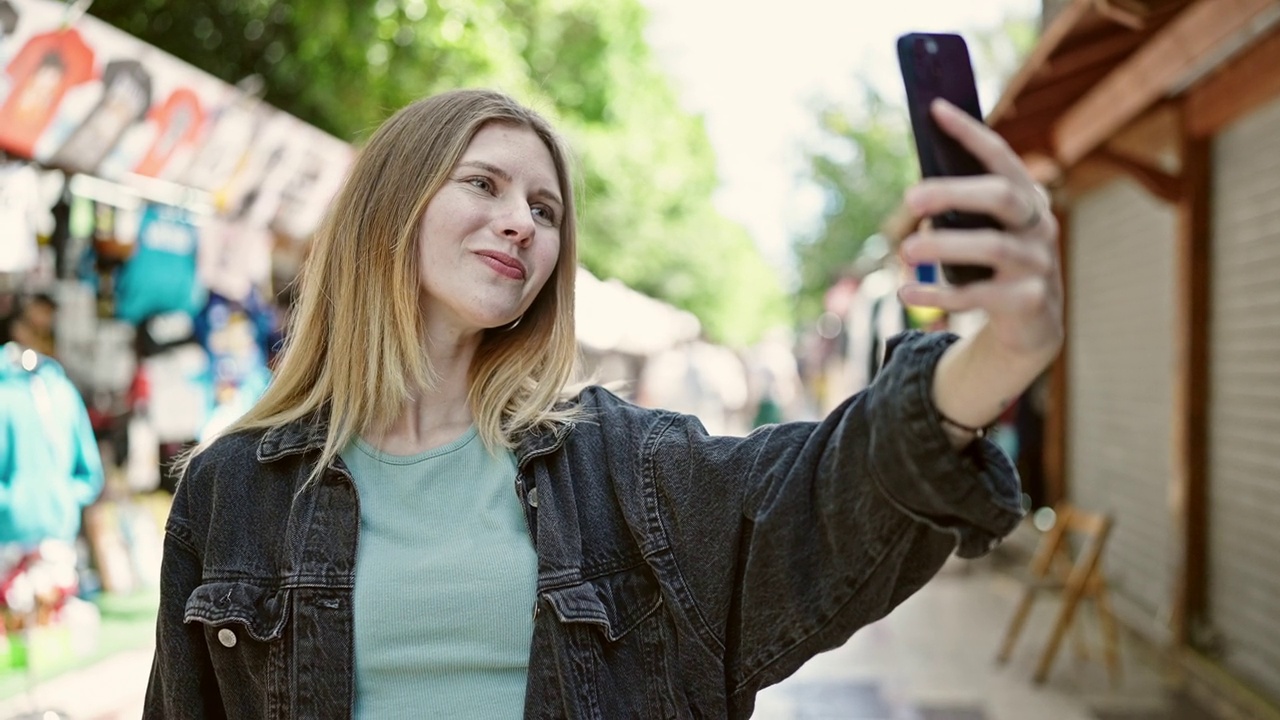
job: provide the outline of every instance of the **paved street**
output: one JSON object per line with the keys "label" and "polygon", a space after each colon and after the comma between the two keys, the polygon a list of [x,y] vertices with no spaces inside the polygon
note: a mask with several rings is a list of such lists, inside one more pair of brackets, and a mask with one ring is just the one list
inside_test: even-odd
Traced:
{"label": "paved street", "polygon": [[[997,667],[992,660],[1021,587],[1011,578],[992,572],[986,560],[969,566],[955,560],[934,581],[881,622],[863,630],[841,648],[819,656],[786,681],[761,693],[755,720],[1206,720],[1210,716],[1167,694],[1150,658],[1127,638],[1122,639],[1123,678],[1119,688],[1111,691],[1101,660],[1077,660],[1070,642],[1065,644],[1047,684],[1038,688],[1030,678],[1057,605],[1049,596],[1038,603],[1008,667]],[[1091,608],[1083,605],[1084,628],[1091,648],[1100,656],[1100,632]]]}

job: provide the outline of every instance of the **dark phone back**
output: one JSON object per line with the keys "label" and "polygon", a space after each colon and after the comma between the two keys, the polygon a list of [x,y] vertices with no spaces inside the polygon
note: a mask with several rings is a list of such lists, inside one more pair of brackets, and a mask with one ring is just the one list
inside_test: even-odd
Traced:
{"label": "dark phone back", "polygon": [[[898,38],[897,48],[922,175],[930,177],[985,174],[989,171],[959,143],[937,127],[929,110],[934,99],[943,98],[981,121],[982,117],[974,75],[966,43],[960,35],[948,34],[911,33]],[[950,211],[931,218],[934,227],[968,229],[991,228],[1001,229],[1001,225],[987,215]],[[990,267],[973,265],[943,265],[943,273],[951,284],[960,285],[990,278],[993,272]]]}

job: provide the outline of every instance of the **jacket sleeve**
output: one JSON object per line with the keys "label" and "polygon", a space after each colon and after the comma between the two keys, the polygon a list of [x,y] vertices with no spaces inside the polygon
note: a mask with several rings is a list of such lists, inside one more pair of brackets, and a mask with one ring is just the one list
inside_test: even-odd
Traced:
{"label": "jacket sleeve", "polygon": [[184,623],[186,602],[202,579],[202,562],[187,521],[192,503],[189,488],[192,476],[197,474],[198,457],[184,476],[177,489],[166,527],[162,564],[160,602],[156,633],[156,647],[144,705],[143,720],[225,718],[218,685],[206,643],[202,623]]}
{"label": "jacket sleeve", "polygon": [[709,437],[697,422],[675,415],[655,427],[649,444],[661,523],[692,615],[703,623],[702,636],[713,652],[723,653],[730,704],[749,707],[756,691],[788,676],[812,656],[842,644],[859,628],[882,617],[931,578],[955,549],[963,558],[980,556],[1016,526],[1022,515],[1017,474],[1000,450],[988,441],[975,442],[961,452],[951,448],[930,401],[933,369],[954,335],[909,333],[893,338],[884,369],[870,388],[850,399],[819,423],[789,423],[761,428],[745,439]]}

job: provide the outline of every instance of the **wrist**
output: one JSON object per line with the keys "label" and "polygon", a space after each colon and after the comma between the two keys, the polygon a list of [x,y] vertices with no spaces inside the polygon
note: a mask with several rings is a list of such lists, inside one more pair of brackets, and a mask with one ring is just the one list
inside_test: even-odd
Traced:
{"label": "wrist", "polygon": [[[1009,353],[999,348],[988,332],[989,326],[976,334],[959,340],[944,352],[935,369],[932,387],[932,399],[939,416],[948,420],[942,424],[973,430],[989,427],[1001,414],[1040,374],[1053,358]],[[974,432],[966,433],[968,440],[973,440]]]}

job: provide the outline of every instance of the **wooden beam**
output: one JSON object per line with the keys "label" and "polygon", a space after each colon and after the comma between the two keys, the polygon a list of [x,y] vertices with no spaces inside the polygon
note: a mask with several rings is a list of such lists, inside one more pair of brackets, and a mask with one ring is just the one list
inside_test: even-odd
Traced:
{"label": "wooden beam", "polygon": [[1093,156],[1089,156],[1068,170],[1066,174],[1066,180],[1063,190],[1065,203],[1073,203],[1081,197],[1122,177],[1123,172],[1113,165],[1097,159]]}
{"label": "wooden beam", "polygon": [[1105,146],[1111,151],[1175,174],[1180,167],[1181,160],[1183,113],[1181,103],[1162,102],[1109,139]]}
{"label": "wooden beam", "polygon": [[1280,95],[1280,33],[1272,32],[1268,36],[1212,74],[1202,83],[1192,88],[1187,97],[1187,131],[1194,135],[1204,137],[1211,136],[1257,107]]}
{"label": "wooden beam", "polygon": [[1070,109],[1052,130],[1057,158],[1065,165],[1073,164],[1101,145],[1105,140],[1169,91],[1203,59],[1236,33],[1244,29],[1254,17],[1274,6],[1276,0],[1200,0],[1180,13],[1123,64],[1112,72]]}
{"label": "wooden beam", "polygon": [[[1079,72],[1074,75],[1058,78],[1023,94],[1015,104],[1016,114],[1006,120],[1006,123],[1015,123],[1039,112],[1048,111],[1053,115],[1054,120],[1076,100],[1105,77],[1105,73],[1101,68],[1090,72]],[[1038,130],[1043,134],[1048,125],[1040,125]]]}
{"label": "wooden beam", "polygon": [[1057,77],[1067,76],[1090,68],[1097,64],[1106,63],[1117,57],[1126,55],[1141,43],[1143,35],[1139,33],[1127,32],[1113,32],[1103,38],[1083,43],[1079,47],[1059,53],[1050,59],[1039,77],[1050,75]]}
{"label": "wooden beam", "polygon": [[1071,338],[1069,327],[1071,302],[1069,253],[1070,245],[1070,229],[1069,208],[1055,201],[1053,209],[1060,227],[1059,254],[1064,290],[1063,323],[1068,330],[1065,337],[1062,350],[1049,370],[1048,387],[1049,400],[1044,422],[1043,471],[1046,504],[1053,506],[1069,498],[1068,475],[1068,453],[1069,369],[1067,357]]}
{"label": "wooden beam", "polygon": [[1176,204],[1181,196],[1183,189],[1179,178],[1160,169],[1103,147],[1093,153],[1089,157],[1111,165],[1137,182],[1153,195],[1171,204]]}
{"label": "wooden beam", "polygon": [[1182,191],[1178,209],[1179,224],[1175,252],[1176,291],[1174,412],[1173,417],[1174,527],[1181,531],[1182,549],[1174,597],[1173,630],[1175,641],[1182,646],[1189,642],[1192,629],[1207,611],[1208,481],[1207,421],[1209,396],[1209,362],[1211,206],[1212,184],[1210,139],[1186,134],[1183,151]]}
{"label": "wooden beam", "polygon": [[1119,7],[1108,0],[1094,0],[1094,5],[1097,12],[1104,17],[1133,30],[1141,30],[1145,25],[1145,16],[1129,9]]}
{"label": "wooden beam", "polygon": [[1044,32],[1019,70],[1008,82],[999,100],[987,117],[988,124],[993,125],[1014,114],[1013,103],[1025,87],[1038,73],[1063,40],[1069,36],[1076,26],[1090,11],[1091,0],[1074,0],[1063,9]]}

